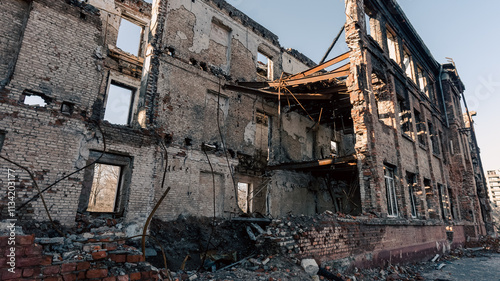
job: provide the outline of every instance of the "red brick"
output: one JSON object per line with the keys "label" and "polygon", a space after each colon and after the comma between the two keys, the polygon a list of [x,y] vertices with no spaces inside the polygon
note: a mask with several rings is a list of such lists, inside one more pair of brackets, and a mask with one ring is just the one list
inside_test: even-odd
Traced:
{"label": "red brick", "polygon": [[103,279],[103,281],[116,281],[116,277],[112,276],[113,277],[108,277]]}
{"label": "red brick", "polygon": [[52,264],[52,256],[47,255],[45,256],[44,256],[41,258],[40,265],[48,265]]}
{"label": "red brick", "polygon": [[139,272],[134,272],[136,273],[131,273],[130,276],[130,280],[140,280],[141,278],[141,273]]}
{"label": "red brick", "polygon": [[83,280],[85,279],[86,271],[82,271],[80,272],[79,272],[77,276],[77,280]]}
{"label": "red brick", "polygon": [[86,277],[90,279],[95,278],[102,278],[107,277],[108,273],[108,270],[106,269],[91,269],[86,272]]}
{"label": "red brick", "polygon": [[106,251],[99,251],[97,252],[93,252],[92,255],[93,260],[98,260],[103,259],[108,256]]}
{"label": "red brick", "polygon": [[78,271],[83,270],[89,269],[90,267],[90,263],[85,261],[86,262],[79,262],[77,265],[77,269]]}
{"label": "red brick", "polygon": [[[39,256],[37,257],[27,257],[21,258],[16,261],[16,267],[26,267],[37,266],[41,264],[42,260]],[[51,264],[50,262],[49,264]]]}
{"label": "red brick", "polygon": [[30,277],[34,275],[35,270],[32,268],[26,268],[22,270],[22,276],[25,277]]}
{"label": "red brick", "polygon": [[63,280],[62,277],[47,277],[42,279],[45,281],[61,281]]}
{"label": "red brick", "polygon": [[63,276],[62,276],[64,281],[76,281],[77,279],[77,275],[74,273],[66,273],[68,274],[63,274]]}
{"label": "red brick", "polygon": [[75,263],[66,263],[61,265],[61,272],[68,272],[75,271],[76,269],[77,264]]}
{"label": "red brick", "polygon": [[109,251],[116,250],[117,248],[117,243],[115,242],[111,243],[105,243],[104,245],[104,249],[107,249]]}
{"label": "red brick", "polygon": [[126,262],[126,254],[110,254],[109,256],[112,261],[113,259],[113,261],[118,263],[122,263]]}
{"label": "red brick", "polygon": [[145,272],[141,272],[141,278],[147,280],[149,280],[152,274],[152,271],[147,271]]}
{"label": "red brick", "polygon": [[39,257],[42,253],[43,252],[43,248],[41,245],[35,244],[33,245],[24,247],[24,252],[23,252],[25,256],[35,256]]}
{"label": "red brick", "polygon": [[34,234],[30,235],[22,236],[18,236],[16,237],[17,243],[15,244],[20,245],[29,245],[34,244],[34,238],[35,238]]}
{"label": "red brick", "polygon": [[117,281],[128,281],[129,279],[128,275],[121,275],[123,276],[118,276],[117,279]]}
{"label": "red brick", "polygon": [[127,262],[132,263],[136,263],[142,261],[144,261],[144,259],[142,255],[127,255]]}
{"label": "red brick", "polygon": [[60,272],[60,267],[57,265],[53,266],[49,266],[42,269],[42,273],[45,275],[49,275],[56,274]]}
{"label": "red brick", "polygon": [[2,269],[0,272],[1,272],[1,276],[2,280],[18,279],[19,278],[22,276],[22,270],[21,270],[17,268],[14,271],[14,273],[9,272],[8,269]]}

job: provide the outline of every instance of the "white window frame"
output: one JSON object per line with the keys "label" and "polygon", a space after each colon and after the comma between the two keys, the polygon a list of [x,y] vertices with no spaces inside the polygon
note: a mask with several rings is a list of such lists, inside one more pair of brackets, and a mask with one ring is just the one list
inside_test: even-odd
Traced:
{"label": "white window frame", "polygon": [[384,176],[386,188],[387,211],[388,217],[398,217],[399,213],[398,210],[397,197],[395,183],[394,174],[395,176],[395,169],[387,166],[386,164],[384,167]]}

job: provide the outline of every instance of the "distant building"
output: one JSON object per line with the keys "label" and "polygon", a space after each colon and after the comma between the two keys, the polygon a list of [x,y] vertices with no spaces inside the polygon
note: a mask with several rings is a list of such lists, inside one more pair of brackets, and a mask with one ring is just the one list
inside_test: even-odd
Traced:
{"label": "distant building", "polygon": [[487,171],[488,191],[490,201],[493,207],[497,207],[500,206],[500,169],[496,169],[498,170],[491,170]]}

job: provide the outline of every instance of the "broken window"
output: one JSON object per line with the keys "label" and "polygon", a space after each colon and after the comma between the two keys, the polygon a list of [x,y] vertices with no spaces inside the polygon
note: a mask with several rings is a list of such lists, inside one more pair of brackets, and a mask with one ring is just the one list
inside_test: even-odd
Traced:
{"label": "broken window", "polygon": [[396,62],[398,62],[398,57],[397,55],[398,51],[398,47],[397,38],[388,28],[387,33],[387,40],[389,55],[390,58]]}
{"label": "broken window", "polygon": [[417,202],[415,194],[418,192],[417,179],[416,175],[412,173],[407,173],[407,179],[408,190],[410,202],[410,206],[411,216],[412,218],[416,218],[418,214],[417,209]]}
{"label": "broken window", "polygon": [[371,18],[365,11],[365,23],[366,31],[367,35],[371,36]]}
{"label": "broken window", "polygon": [[410,54],[405,50],[404,53],[404,57],[403,64],[406,75],[414,81],[415,81],[414,71],[413,66],[412,58]]}
{"label": "broken window", "polygon": [[133,55],[138,56],[142,56],[142,50],[143,40],[142,40],[144,32],[144,27],[140,25],[135,21],[129,18],[130,19],[121,18],[120,26],[119,28],[116,46],[122,50]]}
{"label": "broken window", "polygon": [[420,67],[417,67],[417,74],[418,84],[421,91],[424,92],[429,98],[429,93],[427,89],[427,81],[423,71]]}
{"label": "broken window", "polygon": [[88,164],[97,160],[99,161],[85,170],[83,186],[80,197],[79,208],[79,212],[106,213],[122,213],[125,204],[131,177],[131,158],[125,156],[105,153],[90,150]]}
{"label": "broken window", "polygon": [[400,123],[402,132],[407,136],[413,139],[412,135],[412,131],[411,112],[410,107],[408,106],[406,101],[402,99],[398,99],[399,111]]}
{"label": "broken window", "polygon": [[457,218],[458,218],[458,211],[456,207],[455,200],[455,199],[452,188],[451,188],[448,183],[448,194],[450,209],[450,219],[453,220]]}
{"label": "broken window", "polygon": [[435,155],[440,155],[440,151],[439,144],[438,136],[434,127],[433,123],[429,121],[428,124],[429,132],[432,146],[432,150]]}
{"label": "broken window", "polygon": [[106,99],[106,103],[104,116],[104,120],[108,121],[113,124],[124,125],[129,125],[132,113],[132,106],[134,94],[135,91],[133,89],[120,84],[114,81],[112,81],[109,87],[108,93]]}
{"label": "broken window", "polygon": [[451,213],[450,208],[449,198],[445,191],[447,191],[446,190],[443,185],[438,183],[438,187],[439,197],[440,201],[441,213],[443,220],[451,220],[450,213]]}
{"label": "broken window", "polygon": [[252,183],[238,182],[238,204],[241,210],[246,213],[251,213],[252,211],[252,199],[253,194],[252,189]]}
{"label": "broken window", "polygon": [[269,160],[269,149],[270,145],[271,135],[270,125],[271,117],[261,112],[256,112],[256,128],[255,143],[258,150],[260,154],[268,160]]}
{"label": "broken window", "polygon": [[388,167],[389,166],[384,166],[384,174],[386,189],[387,208],[388,216],[391,217],[397,217],[398,215],[397,195],[396,194],[394,175],[394,168]]}
{"label": "broken window", "polygon": [[432,186],[431,181],[430,179],[424,179],[425,196],[427,205],[427,207],[430,218],[435,218],[437,214],[436,215],[436,210],[434,204],[434,190]]}
{"label": "broken window", "polygon": [[270,57],[264,54],[259,51],[257,57],[257,67],[256,65],[257,70],[257,74],[269,80],[273,80],[273,62]]}
{"label": "broken window", "polygon": [[120,181],[121,170],[120,166],[97,163],[94,166],[94,173],[91,191],[87,211],[92,212],[102,212],[109,213],[115,211],[115,203]]}
{"label": "broken window", "polygon": [[423,120],[421,115],[420,112],[415,109],[414,112],[416,125],[417,131],[417,136],[419,144],[423,146],[426,146],[427,142],[426,141],[427,136],[426,127],[424,120]]}

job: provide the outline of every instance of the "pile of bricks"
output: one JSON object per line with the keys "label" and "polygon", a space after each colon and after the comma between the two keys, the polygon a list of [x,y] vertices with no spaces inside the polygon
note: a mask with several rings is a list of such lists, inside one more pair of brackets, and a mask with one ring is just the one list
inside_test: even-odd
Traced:
{"label": "pile of bricks", "polygon": [[120,280],[161,280],[160,271],[146,262],[140,251],[125,244],[124,233],[107,233],[107,235],[96,235],[92,233],[85,233],[81,235],[71,235],[66,238],[62,237],[48,238],[37,238],[33,235],[19,235],[15,237],[15,252],[14,263],[8,265],[11,258],[8,254],[13,246],[8,244],[8,236],[0,236],[0,253],[7,253],[0,258],[0,280],[44,280],[48,281],[67,280],[104,280],[109,281]]}

